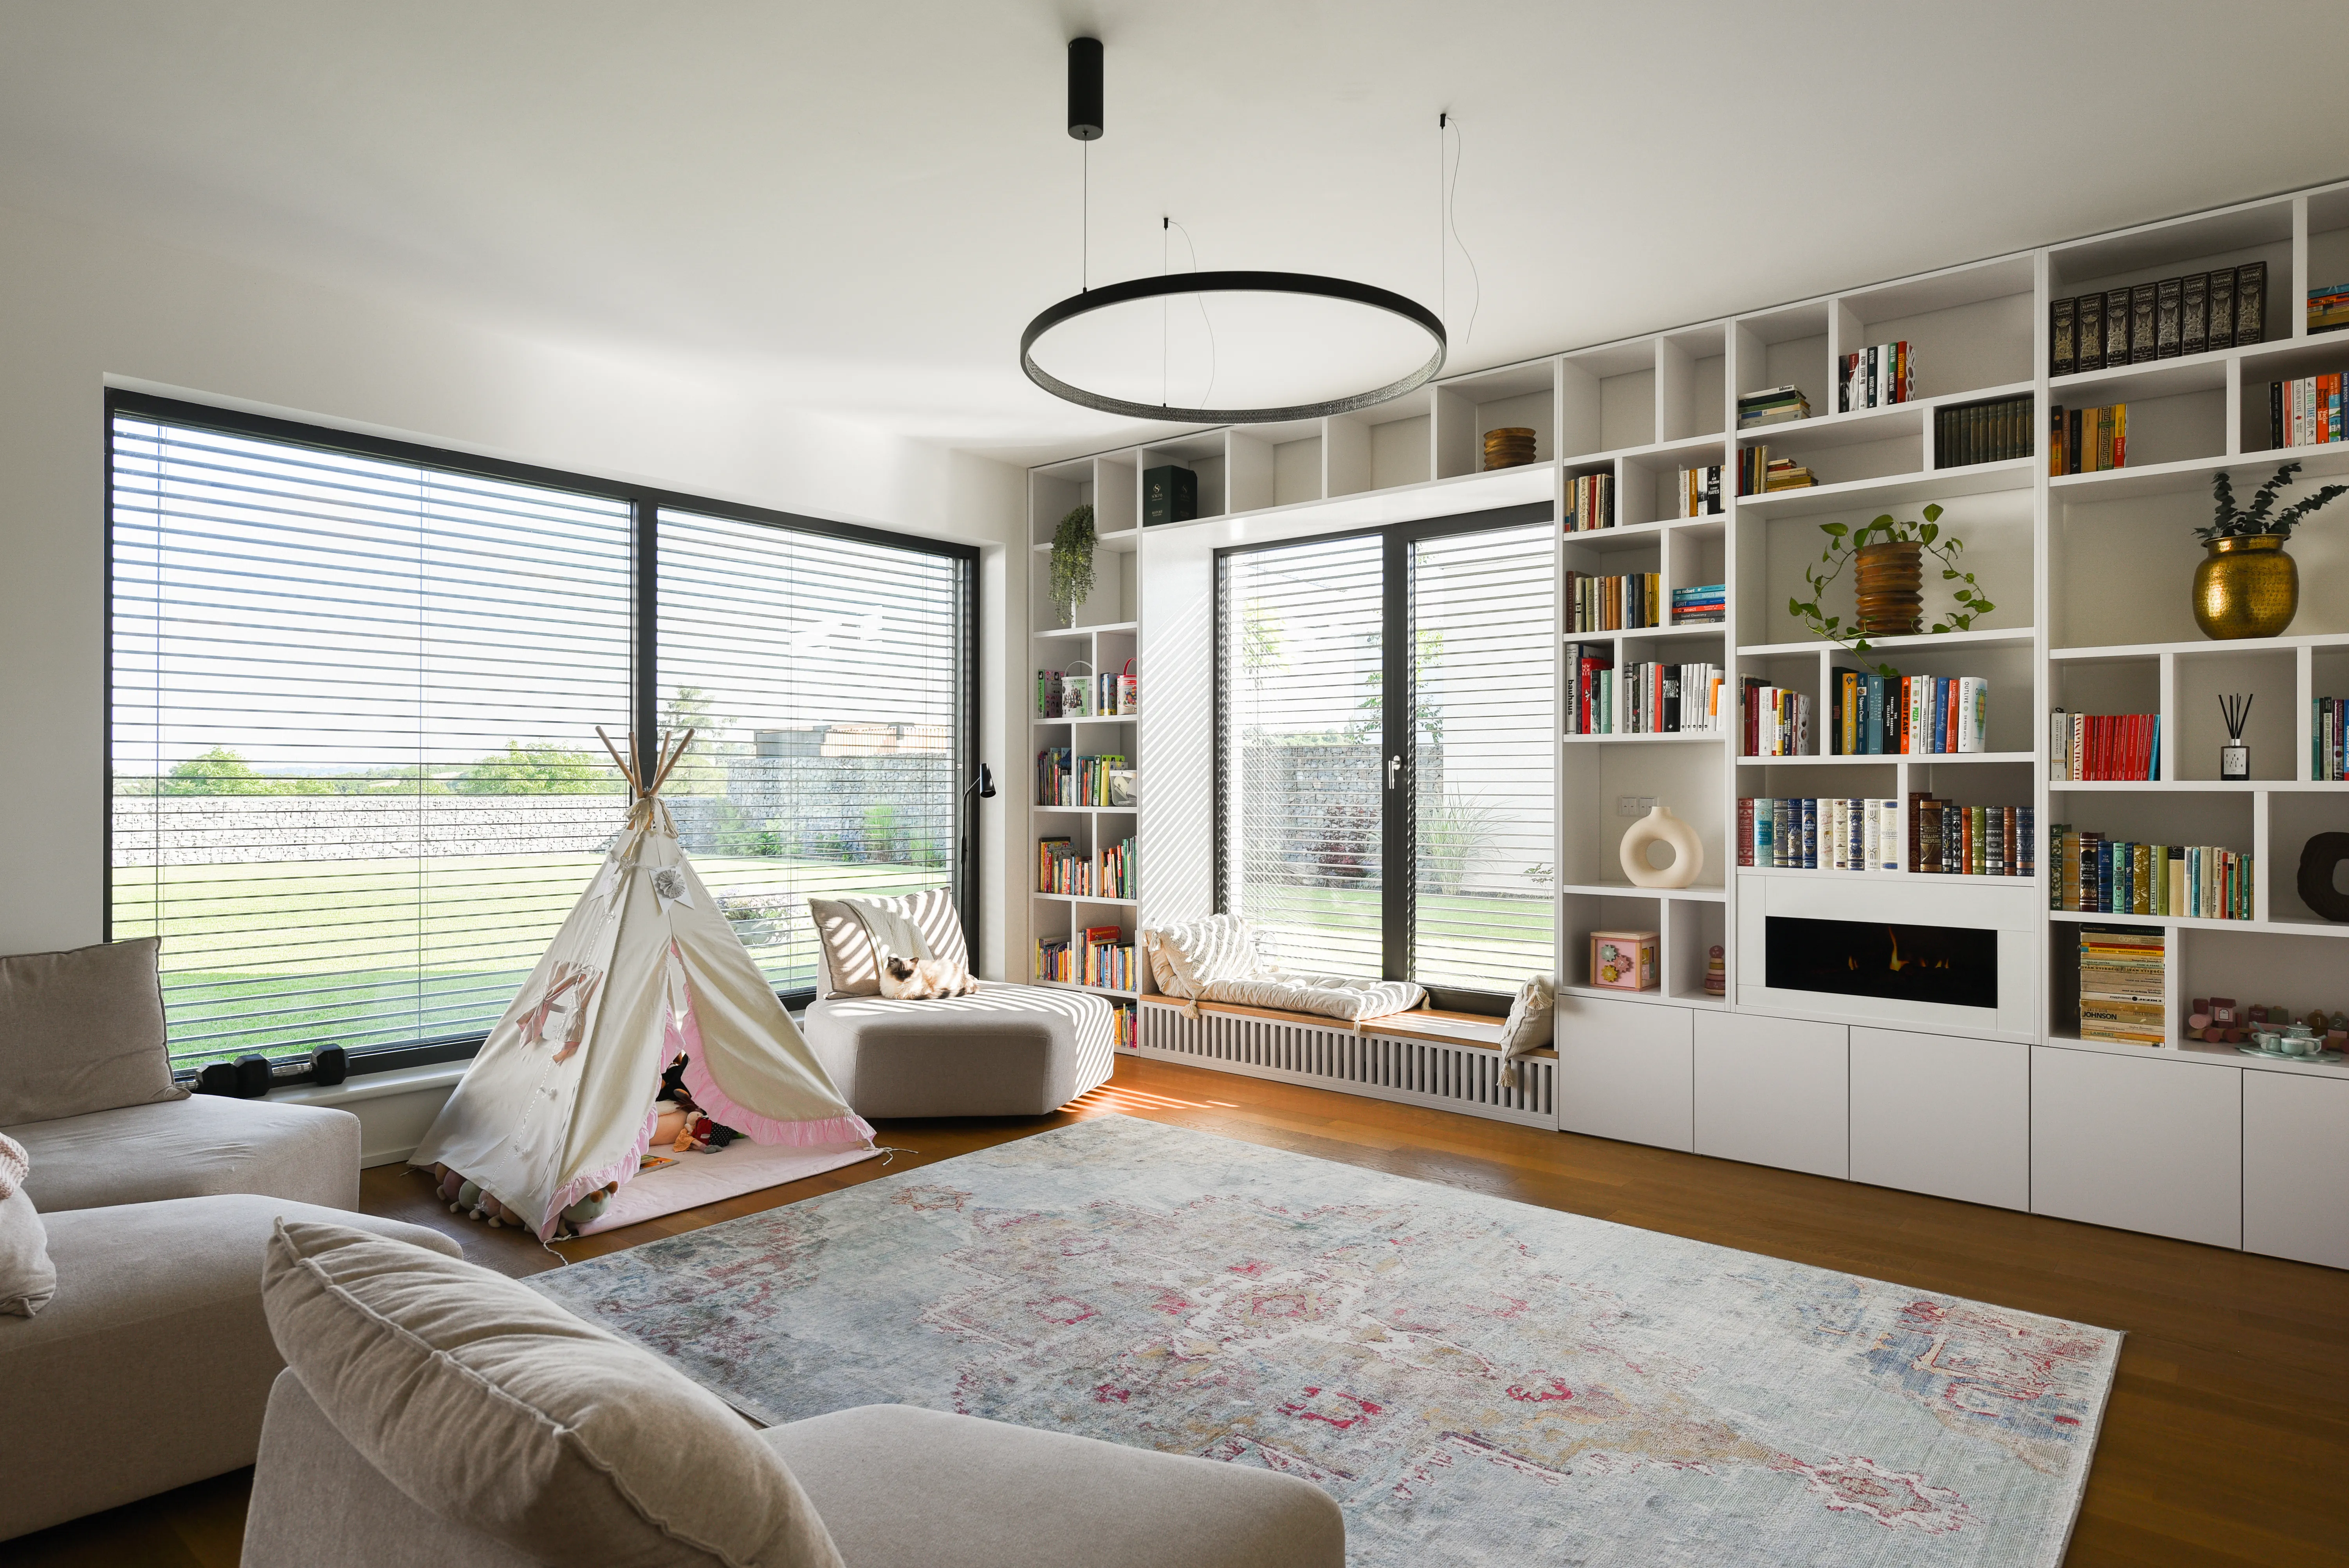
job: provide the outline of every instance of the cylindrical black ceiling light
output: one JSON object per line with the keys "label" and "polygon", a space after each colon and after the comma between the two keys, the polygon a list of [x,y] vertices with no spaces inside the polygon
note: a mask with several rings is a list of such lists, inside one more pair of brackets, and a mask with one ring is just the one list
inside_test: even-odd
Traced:
{"label": "cylindrical black ceiling light", "polygon": [[[1288,421],[1360,410],[1399,397],[1427,382],[1442,370],[1449,347],[1442,319],[1413,299],[1374,286],[1324,275],[1270,271],[1228,270],[1167,275],[1133,279],[1095,290],[1088,287],[1047,307],[1030,322],[1020,338],[1020,367],[1031,381],[1059,398],[1095,410],[1143,419],[1209,424]],[[1034,344],[1052,328],[1093,311],[1150,298],[1218,292],[1273,294],[1335,301],[1383,311],[1424,329],[1433,347],[1427,360],[1400,379],[1367,391],[1313,403],[1257,408],[1195,408],[1135,402],[1086,390],[1046,372],[1032,357]],[[1103,135],[1103,47],[1098,39],[1078,36],[1068,45],[1068,134],[1084,143]]]}
{"label": "cylindrical black ceiling light", "polygon": [[1084,142],[1098,140],[1103,133],[1103,49],[1099,39],[1079,36],[1068,44],[1068,132],[1071,137]]}

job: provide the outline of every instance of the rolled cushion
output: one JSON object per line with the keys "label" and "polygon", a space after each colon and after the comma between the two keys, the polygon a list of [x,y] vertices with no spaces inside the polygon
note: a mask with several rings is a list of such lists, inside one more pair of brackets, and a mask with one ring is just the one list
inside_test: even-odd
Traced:
{"label": "rolled cushion", "polygon": [[5,1136],[0,1136],[0,1313],[30,1318],[54,1295],[57,1275],[47,1251],[47,1236],[33,1201],[21,1187],[30,1165],[23,1147]]}
{"label": "rolled cushion", "polygon": [[859,912],[860,906],[900,918],[915,927],[929,948],[928,955],[968,971],[968,950],[950,886],[906,895],[823,898],[811,897],[806,900],[818,937],[822,994],[826,997],[879,996],[878,955],[866,921]]}
{"label": "rolled cushion", "polygon": [[1253,932],[1240,917],[1218,913],[1196,920],[1163,927],[1147,933],[1146,945],[1153,955],[1154,977],[1161,957],[1171,970],[1176,987],[1160,986],[1173,994],[1208,999],[1208,988],[1220,982],[1271,978],[1278,972],[1261,958]]}
{"label": "rolled cushion", "polygon": [[159,940],[140,939],[68,950],[0,958],[0,1127],[186,1097],[171,1075],[158,970]]}
{"label": "rolled cushion", "polygon": [[173,1103],[124,1107],[7,1128],[30,1153],[34,1168],[26,1188],[44,1212],[231,1193],[254,1193],[338,1209],[356,1209],[358,1202],[362,1130],[357,1116],[342,1109],[202,1095]]}
{"label": "rolled cushion", "polygon": [[269,1247],[261,1289],[271,1330],[292,1369],[328,1420],[368,1462],[423,1507],[532,1558],[567,1564],[644,1565],[701,1562],[738,1568],[842,1568],[840,1556],[798,1483],[746,1424],[716,1397],[651,1355],[582,1321],[507,1277],[333,1224],[281,1224]]}

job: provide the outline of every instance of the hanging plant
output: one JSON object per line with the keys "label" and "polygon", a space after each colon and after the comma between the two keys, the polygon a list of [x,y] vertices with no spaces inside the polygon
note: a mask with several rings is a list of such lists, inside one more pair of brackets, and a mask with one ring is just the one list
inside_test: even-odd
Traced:
{"label": "hanging plant", "polygon": [[[1855,530],[1840,522],[1819,525],[1828,540],[1820,558],[1828,568],[1806,567],[1804,574],[1812,595],[1808,601],[1790,597],[1789,609],[1817,638],[1840,643],[1857,656],[1872,651],[1871,637],[1915,634],[1922,619],[1921,584],[1923,558],[1929,555],[1940,562],[1942,580],[1951,584],[1956,607],[1930,628],[1934,634],[1970,629],[1975,618],[1996,607],[1982,593],[1973,574],[1960,567],[1962,541],[1938,529],[1944,508],[1929,503],[1922,510],[1920,521],[1898,520],[1887,514]],[[1852,623],[1820,609],[1828,587],[1857,563],[1857,611]],[[1888,679],[1899,679],[1899,670],[1889,664],[1876,663],[1870,668]]]}
{"label": "hanging plant", "polygon": [[1094,557],[1097,541],[1092,504],[1085,504],[1075,507],[1058,523],[1049,556],[1049,592],[1051,602],[1061,612],[1064,624],[1073,626],[1079,609],[1092,590],[1095,581]]}

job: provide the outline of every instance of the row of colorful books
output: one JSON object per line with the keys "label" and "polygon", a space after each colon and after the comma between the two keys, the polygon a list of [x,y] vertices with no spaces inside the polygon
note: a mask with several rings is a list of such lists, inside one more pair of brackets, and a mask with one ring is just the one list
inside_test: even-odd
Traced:
{"label": "row of colorful books", "polygon": [[2158,714],[2071,715],[2059,707],[2051,713],[2051,778],[2059,782],[2138,781],[2158,779],[2160,718]]}
{"label": "row of colorful books", "polygon": [[1806,755],[1812,752],[1812,700],[1808,694],[1795,690],[1777,688],[1755,677],[1744,677],[1741,682],[1741,752],[1749,758]]}
{"label": "row of colorful books", "polygon": [[1115,1049],[1133,1049],[1139,1044],[1137,1009],[1131,1005],[1117,1003],[1112,1005],[1112,1044]]}
{"label": "row of colorful books", "polygon": [[1838,373],[1838,412],[1846,412],[1911,401],[1914,398],[1914,371],[1910,345],[1906,339],[1869,347],[1843,356]]}
{"label": "row of colorful books", "polygon": [[1112,990],[1134,990],[1134,949],[1125,941],[1122,928],[1115,926],[1087,927],[1079,940],[1040,940],[1036,944],[1036,979]]}
{"label": "row of colorful books", "polygon": [[1611,473],[1599,472],[1571,477],[1568,483],[1567,495],[1566,531],[1571,533],[1609,528],[1615,525],[1615,483]]}
{"label": "row of colorful books", "polygon": [[1721,623],[1725,620],[1725,583],[1674,588],[1671,593],[1672,623],[1676,626]]}
{"label": "row of colorful books", "polygon": [[1909,867],[1912,872],[2000,877],[2036,877],[2035,808],[2028,806],[1968,806],[1913,791],[1909,799]]}
{"label": "row of colorful books", "polygon": [[2262,342],[2267,264],[2262,261],[2054,300],[2051,306],[2050,375],[2060,376]]}
{"label": "row of colorful books", "polygon": [[1719,729],[1719,705],[1724,673],[1719,666],[1703,662],[1679,664],[1637,662],[1616,669],[1610,645],[1574,644],[1568,650],[1565,729],[1568,734],[1610,734],[1711,732]]}
{"label": "row of colorful books", "polygon": [[2160,1047],[2166,1043],[2166,933],[2157,929],[2108,930],[2083,925],[2078,935],[2080,1038],[2086,1041]]}
{"label": "row of colorful books", "polygon": [[2064,910],[2215,919],[2251,919],[2254,891],[2254,857],[2220,846],[2154,845],[2118,840],[2059,823],[2051,828],[2051,908]]}
{"label": "row of colorful books", "polygon": [[1571,571],[1567,574],[1569,633],[1585,633],[1651,628],[1661,624],[1661,574],[1653,572],[1605,576]]}
{"label": "row of colorful books", "polygon": [[2311,779],[2336,783],[2349,777],[2349,699],[2326,697],[2313,700]]}
{"label": "row of colorful books", "polygon": [[1082,898],[1136,898],[1135,839],[1131,836],[1089,858],[1075,848],[1070,837],[1050,836],[1039,839],[1039,892]]}
{"label": "row of colorful books", "polygon": [[2067,410],[2059,403],[2051,410],[2049,472],[2054,475],[2110,471],[2127,466],[2127,405],[2124,403],[2097,408]]}
{"label": "row of colorful books", "polygon": [[1737,864],[1742,867],[1849,871],[1895,871],[1900,867],[1900,803],[1893,798],[1740,797],[1737,818]]}
{"label": "row of colorful books", "polygon": [[2033,450],[2033,397],[2023,396],[1935,410],[1935,468],[1947,468],[2007,461],[2031,456]]}
{"label": "row of colorful books", "polygon": [[1828,732],[1837,755],[1868,755],[1979,753],[1987,750],[1988,681],[1984,678],[1918,676],[1889,678],[1875,672],[1842,670],[1829,693],[1834,709]]}
{"label": "row of colorful books", "polygon": [[1723,466],[1715,465],[1682,468],[1678,471],[1679,481],[1677,517],[1685,518],[1721,514],[1724,508],[1722,487]]}
{"label": "row of colorful books", "polygon": [[1744,430],[1810,418],[1811,410],[1806,396],[1796,385],[1788,384],[1742,394],[1736,400],[1737,429]]}
{"label": "row of colorful books", "polygon": [[2307,330],[2311,335],[2349,328],[2349,283],[2313,286],[2308,289],[2306,308]]}
{"label": "row of colorful books", "polygon": [[2269,383],[2270,447],[2324,444],[2349,439],[2349,421],[2344,421],[2344,374],[2335,373]]}
{"label": "row of colorful books", "polygon": [[[1135,679],[1112,671],[1094,674],[1079,696],[1087,700],[1087,705],[1075,711],[1075,716],[1137,716]],[[1054,719],[1070,716],[1065,679],[1061,670],[1040,670],[1036,673],[1036,712],[1040,718]]]}
{"label": "row of colorful books", "polygon": [[1772,458],[1766,443],[1740,449],[1738,493],[1742,496],[1771,493],[1781,491],[1814,487],[1817,482],[1807,467],[1788,457]]}
{"label": "row of colorful books", "polygon": [[1050,807],[1112,806],[1129,807],[1136,805],[1136,774],[1123,753],[1072,756],[1071,747],[1051,747],[1038,753],[1036,805]]}

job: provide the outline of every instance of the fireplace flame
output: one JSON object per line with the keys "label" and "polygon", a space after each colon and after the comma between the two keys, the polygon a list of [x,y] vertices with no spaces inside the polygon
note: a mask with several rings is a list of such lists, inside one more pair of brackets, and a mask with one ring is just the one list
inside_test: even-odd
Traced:
{"label": "fireplace flame", "polygon": [[1906,961],[1902,960],[1899,954],[1897,929],[1888,926],[1887,930],[1891,945],[1891,956],[1889,968],[1896,973],[1906,967]]}

